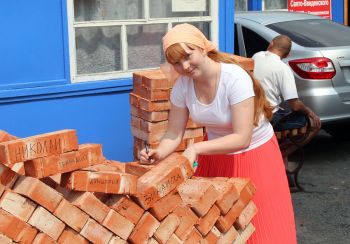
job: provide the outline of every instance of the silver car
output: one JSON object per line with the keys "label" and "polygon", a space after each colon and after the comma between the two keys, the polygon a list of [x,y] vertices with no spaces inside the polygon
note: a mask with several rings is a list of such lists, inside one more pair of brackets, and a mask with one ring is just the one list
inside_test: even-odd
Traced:
{"label": "silver car", "polygon": [[346,125],[350,120],[350,28],[324,18],[313,15],[280,11],[268,11],[264,12],[235,12],[235,37],[234,41],[235,45],[235,54],[242,56],[251,57],[255,53],[259,51],[266,50],[271,40],[277,35],[282,34],[289,36],[292,40],[292,49],[290,55],[284,61],[289,64],[294,73],[299,96],[301,100],[315,112],[321,119],[324,129],[334,136],[343,137],[346,133],[345,129],[350,130],[350,123],[347,129]]}

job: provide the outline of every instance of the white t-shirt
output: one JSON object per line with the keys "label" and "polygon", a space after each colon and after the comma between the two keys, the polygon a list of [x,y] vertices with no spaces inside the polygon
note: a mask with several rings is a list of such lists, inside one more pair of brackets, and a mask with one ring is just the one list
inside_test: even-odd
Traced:
{"label": "white t-shirt", "polygon": [[297,90],[296,88],[294,76],[289,66],[282,62],[280,57],[272,52],[266,51],[262,51],[253,55],[254,63],[254,74],[255,78],[259,80],[265,91],[267,99],[271,104],[274,108],[273,112],[275,112],[279,109],[279,105],[283,100],[285,101],[291,99],[298,98]]}
{"label": "white t-shirt", "polygon": [[[243,69],[236,65],[232,64],[221,63],[221,73],[216,95],[213,101],[209,104],[204,104],[199,101],[196,96],[192,78],[184,76],[180,76],[173,87],[170,100],[175,106],[183,108],[187,107],[191,117],[194,122],[201,124],[205,126],[208,134],[208,140],[218,138],[233,133],[231,112],[230,107],[232,105],[254,96],[253,86],[251,78]],[[269,122],[262,116],[257,127],[254,127],[251,142],[249,147],[234,153],[239,153],[253,149],[267,142],[273,135],[273,129]]]}

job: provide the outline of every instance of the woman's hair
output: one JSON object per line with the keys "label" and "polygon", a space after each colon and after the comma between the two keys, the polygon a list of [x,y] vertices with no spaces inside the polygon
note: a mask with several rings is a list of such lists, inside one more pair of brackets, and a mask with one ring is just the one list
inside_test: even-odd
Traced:
{"label": "woman's hair", "polygon": [[[259,81],[254,78],[251,72],[248,71],[237,59],[234,55],[227,53],[220,52],[213,50],[208,52],[208,57],[217,62],[230,63],[238,65],[242,68],[248,73],[251,78],[253,82],[253,87],[255,95],[254,100],[254,125],[258,125],[261,113],[270,121],[272,117],[272,107],[269,103],[266,98],[265,93]],[[187,54],[178,42],[177,43],[170,46],[165,52],[165,56],[167,60],[170,64],[174,64],[184,58]],[[194,49],[197,47],[192,44],[186,44],[190,49]]]}

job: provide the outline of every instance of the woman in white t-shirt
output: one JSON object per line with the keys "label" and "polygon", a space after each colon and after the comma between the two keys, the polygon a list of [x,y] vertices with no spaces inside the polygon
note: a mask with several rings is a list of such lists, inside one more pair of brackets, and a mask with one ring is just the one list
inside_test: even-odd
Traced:
{"label": "woman in white t-shirt", "polygon": [[169,65],[162,68],[170,79],[177,78],[171,96],[171,107],[169,115],[168,130],[156,149],[147,152],[143,149],[140,154],[141,163],[152,163],[162,159],[175,151],[182,139],[189,116],[193,121],[206,127],[207,140],[190,145],[183,153],[191,163],[198,159],[198,166],[194,175],[206,177],[238,177],[251,178],[257,189],[254,199],[258,209],[258,215],[252,220],[256,230],[248,243],[296,243],[296,235],[292,203],[282,158],[273,130],[269,122],[272,112],[261,87],[245,70],[235,63],[231,55],[216,51],[214,45],[194,26],[187,24],[180,24],[171,29],[163,38],[163,49]]}

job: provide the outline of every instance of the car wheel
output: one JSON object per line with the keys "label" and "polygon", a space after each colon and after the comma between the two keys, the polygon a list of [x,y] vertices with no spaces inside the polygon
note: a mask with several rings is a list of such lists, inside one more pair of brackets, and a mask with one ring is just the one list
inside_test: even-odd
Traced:
{"label": "car wheel", "polygon": [[328,126],[324,127],[324,130],[328,133],[335,139],[345,141],[350,141],[350,125],[345,125],[341,124],[343,125],[336,125]]}

